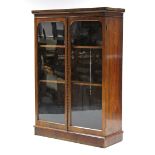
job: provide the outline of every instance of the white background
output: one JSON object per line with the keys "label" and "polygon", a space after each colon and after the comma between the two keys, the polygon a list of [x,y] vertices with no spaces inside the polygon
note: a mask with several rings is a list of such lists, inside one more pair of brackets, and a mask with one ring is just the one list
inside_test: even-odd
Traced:
{"label": "white background", "polygon": [[[94,0],[9,0],[1,0],[0,3],[0,155],[12,155],[10,154],[23,155],[33,154],[42,155],[58,155],[62,154],[75,155],[112,155],[139,154],[143,155],[150,154],[155,154],[155,9],[154,0]],[[126,9],[124,16],[124,42],[123,85],[123,122],[124,138],[123,142],[117,144],[105,149],[69,142],[43,137],[33,135],[34,115],[34,40],[33,15],[31,14],[31,10],[36,9],[72,8],[89,7],[103,7],[101,6],[116,7],[121,7]]]}

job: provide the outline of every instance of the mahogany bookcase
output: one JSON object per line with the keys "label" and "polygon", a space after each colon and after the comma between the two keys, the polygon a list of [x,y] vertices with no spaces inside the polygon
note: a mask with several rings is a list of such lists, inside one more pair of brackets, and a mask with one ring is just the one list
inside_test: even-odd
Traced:
{"label": "mahogany bookcase", "polygon": [[121,141],[123,136],[122,127],[122,51],[123,29],[123,15],[124,9],[116,8],[100,7],[102,8],[62,9],[64,10],[35,10],[31,12],[34,14],[35,48],[35,134],[38,135],[72,141],[85,144],[101,147],[106,147]]}

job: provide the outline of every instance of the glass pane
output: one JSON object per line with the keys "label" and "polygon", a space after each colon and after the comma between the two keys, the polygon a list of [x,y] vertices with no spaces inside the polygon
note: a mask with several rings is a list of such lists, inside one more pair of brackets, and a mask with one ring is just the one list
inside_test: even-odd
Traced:
{"label": "glass pane", "polygon": [[96,87],[84,86],[76,84],[72,84],[72,124],[73,126],[77,126],[89,128],[96,129],[102,129],[102,118],[101,120],[102,112],[102,100],[101,95],[102,97],[101,91],[102,93],[101,87]]}
{"label": "glass pane", "polygon": [[84,49],[80,48],[82,49],[72,49],[72,79],[73,81],[77,81],[93,83],[102,83],[102,49]]}
{"label": "glass pane", "polygon": [[[72,58],[71,63],[71,78],[72,86],[71,90],[72,94],[71,98],[72,100],[72,114],[71,112],[72,120],[72,126],[76,126],[101,130],[102,128],[102,50],[101,48],[97,48],[89,47],[90,45],[92,46],[101,45],[102,40],[101,37],[102,31],[101,27],[101,23],[96,21],[79,21],[72,24],[73,28],[70,29],[75,31],[76,33],[71,35],[74,38],[71,38],[74,44],[83,45],[88,46],[85,48],[73,46],[71,58]],[[80,28],[77,26],[74,25],[80,25]],[[77,36],[76,34],[78,32]]]}
{"label": "glass pane", "polygon": [[74,22],[71,27],[71,39],[72,45],[87,45],[85,46],[92,45],[101,45],[102,43],[102,26],[100,22],[96,21],[76,21],[78,22]]}
{"label": "glass pane", "polygon": [[38,26],[38,41],[40,44],[44,44],[59,45],[63,45],[64,43],[64,23],[62,22],[41,22],[43,23],[39,23]]}
{"label": "glass pane", "polygon": [[39,76],[40,80],[64,80],[65,78],[64,72],[65,68],[64,63],[65,53],[65,49],[59,48],[44,48],[40,47],[39,50],[38,54],[39,56]]}
{"label": "glass pane", "polygon": [[65,95],[65,48],[60,48],[53,46],[41,46],[44,45],[59,45],[64,44],[64,27],[63,23],[59,22],[43,22],[45,23],[40,23],[38,26],[38,66],[39,88],[39,105],[38,109],[39,113],[39,120],[41,120],[59,123],[65,124],[64,117],[64,110],[65,98],[64,93]]}
{"label": "glass pane", "polygon": [[60,123],[64,124],[64,91],[64,84],[52,83],[40,83],[39,88],[39,120],[41,120],[53,122]]}

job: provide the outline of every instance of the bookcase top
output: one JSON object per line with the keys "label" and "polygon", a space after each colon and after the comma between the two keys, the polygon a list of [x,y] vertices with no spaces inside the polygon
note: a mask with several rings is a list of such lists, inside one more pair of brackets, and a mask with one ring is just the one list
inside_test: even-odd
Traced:
{"label": "bookcase top", "polygon": [[121,13],[125,12],[125,9],[119,8],[103,7],[98,7],[96,8],[84,8],[68,9],[61,9],[45,10],[32,10],[32,13],[35,15],[39,14],[37,15],[52,14],[50,15],[54,14],[52,15],[57,14],[63,14],[78,13],[105,13],[103,12],[107,13],[105,12]]}

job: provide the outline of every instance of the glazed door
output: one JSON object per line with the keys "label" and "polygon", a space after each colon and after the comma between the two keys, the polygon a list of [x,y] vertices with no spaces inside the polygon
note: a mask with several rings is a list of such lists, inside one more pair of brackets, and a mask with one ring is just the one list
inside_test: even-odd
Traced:
{"label": "glazed door", "polygon": [[36,23],[36,41],[37,39],[36,48],[36,61],[35,59],[36,75],[36,125],[41,126],[61,129],[89,134],[99,135],[103,135],[103,97],[103,62],[103,26],[104,28],[103,18],[93,18],[69,18],[68,21],[64,18],[36,18],[35,25]]}
{"label": "glazed door", "polygon": [[67,125],[66,96],[67,90],[66,85],[67,77],[65,73],[66,72],[67,48],[67,29],[66,20],[63,18],[46,18],[42,19],[37,18],[36,21],[36,37],[37,43],[36,48],[36,66],[37,70],[36,75],[36,82],[37,80],[36,86],[38,91],[36,93],[37,97],[36,98],[36,124],[41,125],[47,127],[51,127],[63,129],[67,129]]}
{"label": "glazed door", "polygon": [[74,131],[88,134],[101,135],[103,134],[102,129],[103,131],[103,125],[102,121],[103,115],[102,111],[103,97],[102,92],[103,84],[102,86],[103,68],[102,62],[103,58],[103,18],[69,18],[69,30],[68,34],[69,38],[69,60],[68,60],[70,68],[69,73],[69,102],[69,113],[68,120],[69,118],[69,123],[68,127],[70,131]]}

